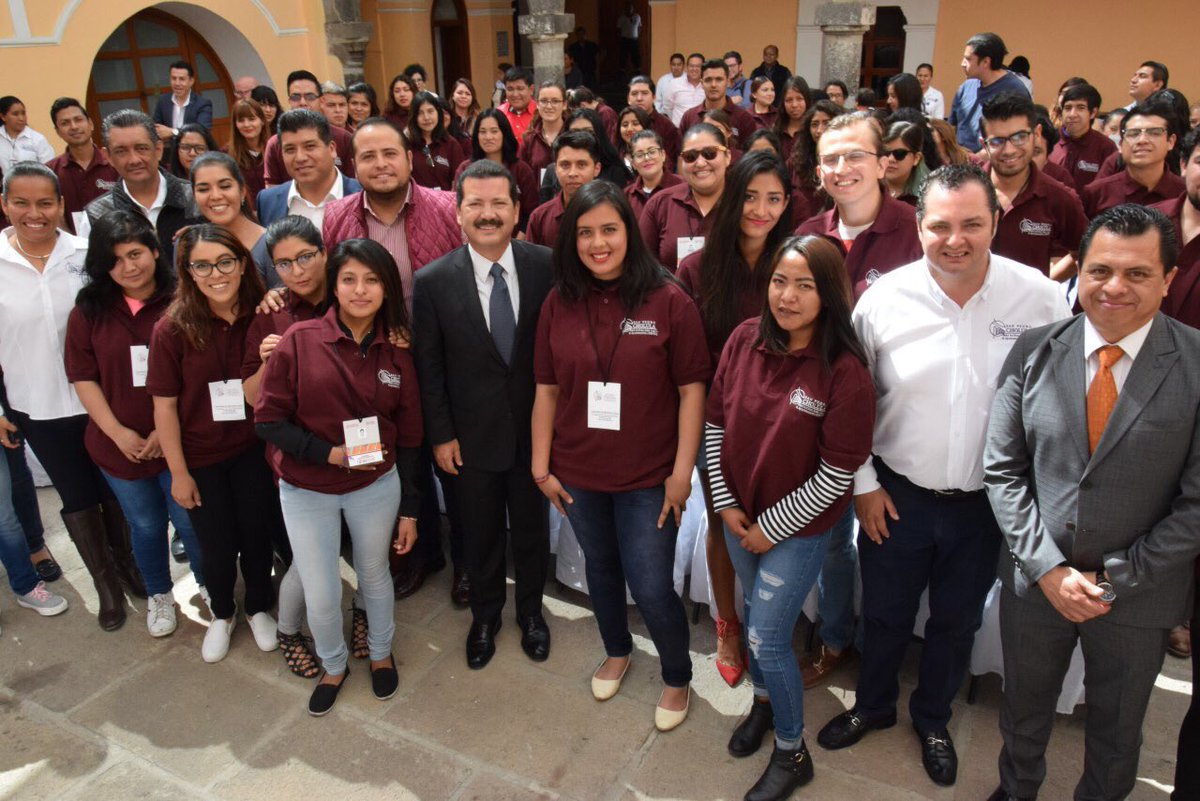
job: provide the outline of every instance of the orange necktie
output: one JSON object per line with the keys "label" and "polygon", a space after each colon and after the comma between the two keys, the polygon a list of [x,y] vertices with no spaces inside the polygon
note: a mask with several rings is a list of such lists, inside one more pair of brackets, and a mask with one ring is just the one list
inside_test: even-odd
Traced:
{"label": "orange necktie", "polygon": [[1098,352],[1099,368],[1092,380],[1087,393],[1087,417],[1089,448],[1089,453],[1094,453],[1109,418],[1116,403],[1118,394],[1111,368],[1125,353],[1119,346],[1107,345],[1100,348]]}

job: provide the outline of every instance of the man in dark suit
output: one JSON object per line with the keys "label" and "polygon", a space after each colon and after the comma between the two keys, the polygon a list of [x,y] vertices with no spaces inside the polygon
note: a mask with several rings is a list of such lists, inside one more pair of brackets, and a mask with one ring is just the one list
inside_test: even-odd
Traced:
{"label": "man in dark suit", "polygon": [[531,417],[534,394],[533,349],[537,316],[552,283],[551,250],[511,239],[519,214],[518,192],[512,175],[502,166],[483,159],[467,168],[456,183],[458,220],[469,243],[435,261],[416,274],[414,290],[414,344],[427,434],[438,466],[454,478],[464,530],[473,621],[466,644],[468,666],[477,670],[490,662],[505,600],[506,511],[510,525],[516,587],[517,620],[526,654],[537,662],[549,657],[550,633],[542,613],[542,593],[548,564],[548,508],[531,475]]}
{"label": "man in dark suit", "polygon": [[1053,727],[1055,702],[1077,641],[1082,643],[1088,693],[1083,774],[1074,792],[1075,801],[1124,799],[1135,787],[1144,713],[1164,657],[1169,630],[1185,617],[1193,580],[1193,563],[1200,549],[1200,332],[1159,313],[1175,271],[1177,247],[1172,223],[1158,211],[1127,203],[1099,214],[1080,244],[1079,302],[1085,314],[1023,333],[1009,353],[991,414],[984,463],[989,500],[1006,540],[998,570],[1003,585],[1000,614],[1006,680],[999,724],[1004,742],[999,761],[1001,785],[992,800],[1035,798],[1046,773],[1045,748]]}
{"label": "man in dark suit", "polygon": [[193,123],[199,124],[207,130],[211,130],[213,117],[213,106],[212,101],[192,91],[195,82],[194,69],[189,62],[181,60],[170,64],[169,75],[171,91],[159,97],[153,113],[153,119],[160,139],[167,140],[177,135],[178,129],[186,124]]}
{"label": "man in dark suit", "polygon": [[313,221],[318,229],[322,227],[326,203],[361,191],[362,187],[357,181],[342,174],[335,164],[336,152],[331,127],[323,115],[309,109],[295,109],[280,115],[278,134],[285,165],[291,180],[259,191],[256,205],[260,222],[265,225],[290,214],[303,216]]}

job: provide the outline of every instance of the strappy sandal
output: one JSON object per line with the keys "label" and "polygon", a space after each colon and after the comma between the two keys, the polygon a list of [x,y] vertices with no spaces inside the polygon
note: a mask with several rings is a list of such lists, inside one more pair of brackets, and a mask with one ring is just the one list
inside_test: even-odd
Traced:
{"label": "strappy sandal", "polygon": [[368,639],[368,621],[365,611],[352,604],[352,610],[351,652],[355,659],[366,659],[370,654]]}
{"label": "strappy sandal", "polygon": [[302,678],[309,679],[315,678],[321,671],[310,646],[310,640],[301,633],[288,635],[281,632],[277,632],[280,651],[289,670],[294,674]]}

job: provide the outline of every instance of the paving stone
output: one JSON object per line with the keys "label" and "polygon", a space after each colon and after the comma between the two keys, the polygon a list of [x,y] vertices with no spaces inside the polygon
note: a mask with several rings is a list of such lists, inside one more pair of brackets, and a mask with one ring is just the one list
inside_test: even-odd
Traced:
{"label": "paving stone", "polygon": [[136,760],[128,760],[114,765],[90,780],[82,787],[77,787],[69,797],[73,801],[200,801],[204,796],[188,789],[172,778],[168,777]]}
{"label": "paving stone", "polygon": [[465,789],[458,795],[456,801],[556,801],[562,797],[554,793],[536,791],[512,784],[489,774],[484,774],[472,779]]}
{"label": "paving stone", "polygon": [[89,738],[82,738],[53,722],[55,715],[31,714],[23,710],[17,699],[11,693],[0,690],[0,772],[0,798],[60,798],[69,787],[102,768],[111,749]]}

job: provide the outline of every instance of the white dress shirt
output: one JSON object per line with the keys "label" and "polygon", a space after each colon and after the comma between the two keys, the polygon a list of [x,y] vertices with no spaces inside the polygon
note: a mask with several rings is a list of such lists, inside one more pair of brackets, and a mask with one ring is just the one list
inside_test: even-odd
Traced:
{"label": "white dress shirt", "polygon": [[190,91],[181,104],[173,94],[171,95],[172,109],[172,128],[176,131],[184,125],[186,106],[190,103],[192,95]]}
{"label": "white dress shirt", "polygon": [[19,161],[34,161],[43,164],[55,158],[56,154],[44,135],[27,126],[14,139],[5,126],[0,125],[0,168],[7,174],[15,163]]}
{"label": "white dress shirt", "polygon": [[1086,373],[1085,393],[1100,368],[1098,350],[1105,345],[1117,345],[1123,350],[1123,356],[1110,367],[1118,394],[1120,393],[1132,367],[1133,363],[1145,342],[1153,322],[1153,318],[1138,329],[1116,342],[1110,343],[1095,329],[1090,320],[1085,317],[1084,324],[1084,352],[1087,366]]}
{"label": "white dress shirt", "polygon": [[922,109],[924,114],[929,117],[940,119],[945,119],[946,115],[945,110],[945,103],[943,94],[932,86],[924,92],[922,100]]}
{"label": "white dress shirt", "polygon": [[165,204],[167,196],[167,180],[160,172],[159,183],[156,198],[148,208],[140,203],[129,189],[126,183],[122,180],[121,185],[124,192],[148,219],[152,227],[156,228],[158,218]]}
{"label": "white dress shirt", "polygon": [[[923,259],[883,275],[863,294],[853,313],[854,326],[867,353],[877,392],[877,410],[872,449],[889,467],[921,487],[933,490],[977,490],[983,487],[982,457],[988,419],[1001,368],[1015,340],[1023,331],[1070,317],[1070,311],[1056,283],[1032,268],[992,253],[987,274],[981,289],[961,308],[940,289]],[[869,459],[855,475],[854,494],[872,492],[880,486],[873,463]]]}
{"label": "white dress shirt", "polygon": [[658,113],[668,114],[668,109],[666,105],[668,91],[670,83],[675,77],[671,72],[667,72],[657,80],[655,88],[655,100],[654,104]]}
{"label": "white dress shirt", "polygon": [[694,86],[689,82],[686,73],[678,78],[674,78],[670,81],[666,90],[666,99],[664,103],[664,113],[669,114],[672,123],[678,127],[684,114],[690,109],[704,102],[705,96],[703,84],[699,82]]}
{"label": "white dress shirt", "polygon": [[[485,323],[490,331],[490,299],[494,281],[490,273],[493,262],[483,257],[468,244],[468,252],[471,258],[478,295]],[[500,264],[509,293],[515,319],[519,319],[519,282],[516,275],[515,260],[511,242],[501,257],[496,263]]]}
{"label": "white dress shirt", "polygon": [[40,271],[9,242],[11,227],[0,233],[0,304],[0,366],[3,370],[10,406],[38,420],[55,419],[87,414],[66,376],[63,357],[68,316],[75,305],[76,295],[85,282],[83,266],[88,242],[62,230],[44,269]]}
{"label": "white dress shirt", "polygon": [[341,199],[343,195],[343,174],[335,167],[335,178],[331,188],[325,197],[317,204],[313,204],[300,195],[295,180],[291,181],[287,195],[287,202],[288,214],[302,216],[312,221],[318,230],[322,230],[324,210],[327,203],[331,200]]}

